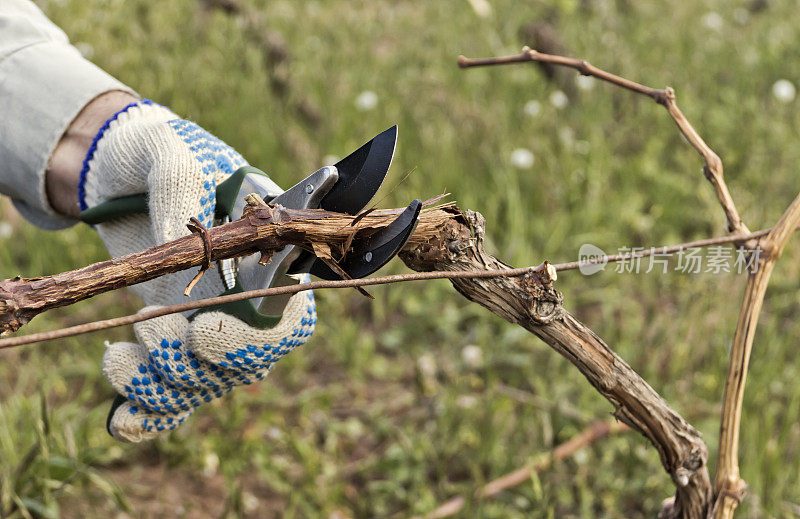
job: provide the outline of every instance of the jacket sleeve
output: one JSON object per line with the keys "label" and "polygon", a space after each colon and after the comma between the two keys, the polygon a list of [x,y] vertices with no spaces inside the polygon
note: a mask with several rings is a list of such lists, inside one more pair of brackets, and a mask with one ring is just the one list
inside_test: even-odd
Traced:
{"label": "jacket sleeve", "polygon": [[119,90],[135,94],[131,89],[83,58],[77,49],[69,44],[67,36],[56,26],[29,0],[0,0],[0,192],[11,197],[16,207],[24,217],[36,225],[46,229],[61,229],[72,225],[77,221],[57,214],[49,204],[45,188],[45,172],[49,158],[69,124],[92,99],[108,91]]}

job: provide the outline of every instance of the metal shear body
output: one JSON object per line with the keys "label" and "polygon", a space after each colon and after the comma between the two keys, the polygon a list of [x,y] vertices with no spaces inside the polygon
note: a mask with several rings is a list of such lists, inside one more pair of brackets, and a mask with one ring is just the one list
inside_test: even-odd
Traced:
{"label": "metal shear body", "polygon": [[[242,167],[217,187],[216,220],[221,223],[241,218],[245,207],[244,196],[255,192],[267,202],[294,209],[318,208],[355,215],[365,207],[380,187],[388,171],[394,153],[398,126],[393,126],[378,135],[333,166],[322,167],[283,193],[264,172],[249,166]],[[293,283],[298,283],[295,274],[308,273],[324,279],[338,279],[342,277],[314,255],[295,246],[288,246],[275,253],[267,265],[258,264],[258,254],[235,260],[231,259],[217,262],[227,293],[231,293]],[[416,224],[422,205],[417,198],[387,227],[352,245],[346,257],[338,266],[350,278],[364,277],[378,270],[397,254],[410,236]],[[198,312],[222,310],[241,319],[253,327],[264,328],[272,326],[279,320],[286,298],[261,298],[215,307],[204,308]],[[93,225],[131,214],[147,213],[146,194],[139,194],[111,200],[81,212],[80,219]]]}

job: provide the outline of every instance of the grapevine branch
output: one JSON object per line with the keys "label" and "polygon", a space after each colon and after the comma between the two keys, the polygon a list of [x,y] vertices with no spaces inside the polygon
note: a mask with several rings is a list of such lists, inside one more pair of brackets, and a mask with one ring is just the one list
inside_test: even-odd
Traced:
{"label": "grapevine branch", "polygon": [[694,248],[742,242],[756,239],[768,234],[772,229],[766,229],[743,235],[731,235],[687,242],[675,245],[645,249],[639,251],[621,254],[600,256],[585,260],[552,264],[545,262],[537,266],[495,271],[479,270],[452,272],[440,272],[410,273],[350,280],[328,281],[319,281],[248,291],[192,301],[139,312],[135,314],[81,324],[49,331],[0,339],[0,349],[8,348],[74,336],[132,324],[167,315],[249,299],[271,296],[292,294],[307,290],[360,287],[412,281],[469,277],[479,278],[520,276],[530,273],[544,273],[549,269],[549,276],[555,279],[557,272],[573,270],[592,265],[634,260],[656,255],[667,255]]}
{"label": "grapevine branch", "polygon": [[713,510],[716,519],[731,519],[746,490],[746,483],[740,478],[738,459],[739,434],[745,385],[755,332],[767,287],[775,262],[780,256],[791,234],[800,221],[800,195],[798,195],[784,213],[773,229],[759,241],[760,246],[766,253],[758,270],[749,274],[732,346],[723,402],[723,409],[720,432],[720,446],[715,483],[716,499]]}
{"label": "grapevine branch", "polygon": [[0,349],[73,336],[136,323],[172,314],[195,310],[201,308],[255,298],[279,295],[293,294],[304,291],[331,288],[350,288],[410,281],[465,277],[483,278],[516,276],[545,271],[548,265],[544,262],[541,266],[495,271],[427,272],[334,281],[318,281],[240,292],[141,311],[135,314],[87,323],[70,327],[38,333],[0,339]]}
{"label": "grapevine branch", "polygon": [[[43,311],[72,304],[105,292],[151,280],[161,276],[197,266],[207,267],[211,262],[261,252],[261,262],[268,262],[273,253],[288,245],[296,245],[318,255],[325,253],[330,261],[340,261],[353,246],[392,222],[402,209],[378,210],[356,216],[315,209],[294,210],[279,206],[269,206],[252,198],[241,219],[207,230],[191,226],[195,232],[170,242],[72,271],[39,278],[14,278],[0,281],[0,332],[14,332]],[[429,207],[422,213],[410,242],[423,238],[437,222],[452,217],[445,206]],[[434,203],[439,197],[428,202]]]}
{"label": "grapevine branch", "polygon": [[746,491],[746,483],[740,478],[738,462],[738,446],[742,404],[748,366],[759,315],[772,270],[788,239],[800,220],[800,194],[790,205],[774,228],[754,239],[749,236],[748,229],[739,215],[723,177],[722,161],[705,142],[677,106],[674,91],[668,87],[662,90],[651,88],[594,67],[585,60],[547,54],[525,47],[521,54],[513,56],[473,59],[460,56],[458,62],[461,68],[528,62],[541,62],[573,68],[583,75],[592,76],[651,98],[666,108],[684,136],[705,161],[704,174],[711,183],[726,216],[728,230],[731,235],[739,235],[743,239],[734,241],[738,246],[763,251],[767,254],[758,256],[759,266],[749,273],[732,347],[724,395],[720,433],[720,449],[713,496],[696,493],[687,497],[699,500],[695,503],[681,502],[680,488],[675,500],[665,502],[661,515],[665,517],[703,517],[712,516],[716,519],[730,519]]}
{"label": "grapevine branch", "polygon": [[721,159],[705,142],[678,107],[674,90],[669,87],[662,89],[655,89],[605,71],[592,65],[586,60],[542,53],[524,46],[522,53],[518,55],[502,57],[473,59],[460,56],[457,62],[461,68],[481,66],[510,64],[524,62],[537,62],[563,66],[575,69],[582,75],[594,77],[632,91],[649,97],[666,108],[684,136],[705,161],[704,173],[713,186],[719,201],[726,215],[728,232],[743,235],[749,234],[749,230],[739,215],[723,177],[723,167]]}

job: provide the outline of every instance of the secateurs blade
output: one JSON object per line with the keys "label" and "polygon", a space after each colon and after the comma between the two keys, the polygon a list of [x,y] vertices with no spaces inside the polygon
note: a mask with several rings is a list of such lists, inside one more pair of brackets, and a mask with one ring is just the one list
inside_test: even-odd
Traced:
{"label": "secateurs blade", "polygon": [[[283,193],[261,170],[248,166],[241,168],[217,186],[215,216],[220,223],[242,217],[245,205],[244,196],[255,192],[268,203],[277,204],[293,209],[322,209],[356,215],[364,208],[381,186],[392,161],[397,137],[397,127],[393,125],[332,166],[326,166],[316,171]],[[239,259],[230,259],[217,262],[228,294],[296,282],[286,275],[308,273],[324,279],[338,279],[342,277],[361,278],[375,272],[396,255],[410,236],[416,224],[422,205],[421,200],[414,200],[392,223],[364,238],[355,240],[334,271],[329,265],[309,252],[292,245],[275,252],[267,265],[258,264],[258,255],[252,255]],[[282,301],[278,301],[277,307],[259,298],[220,307],[208,307],[200,311],[223,310],[240,318],[252,326],[263,328],[274,325],[282,308]],[[81,220],[91,224],[101,223],[124,215],[147,212],[146,195],[135,195],[109,201],[81,213]]]}

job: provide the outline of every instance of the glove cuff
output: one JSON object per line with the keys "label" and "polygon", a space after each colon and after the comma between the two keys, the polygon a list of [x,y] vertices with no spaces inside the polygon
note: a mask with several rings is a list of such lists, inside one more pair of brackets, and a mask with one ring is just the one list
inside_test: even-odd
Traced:
{"label": "glove cuff", "polygon": [[87,200],[96,198],[92,188],[91,183],[87,182],[89,172],[94,162],[102,138],[110,131],[117,127],[133,120],[155,122],[164,122],[179,118],[173,112],[149,99],[143,99],[129,104],[117,112],[104,123],[93,139],[86,156],[83,161],[78,187],[79,206],[82,211],[89,207]]}

